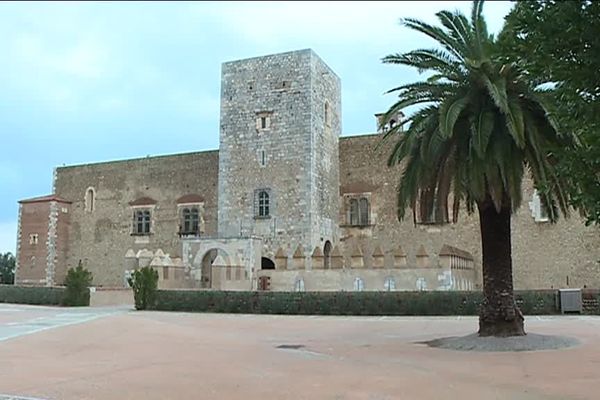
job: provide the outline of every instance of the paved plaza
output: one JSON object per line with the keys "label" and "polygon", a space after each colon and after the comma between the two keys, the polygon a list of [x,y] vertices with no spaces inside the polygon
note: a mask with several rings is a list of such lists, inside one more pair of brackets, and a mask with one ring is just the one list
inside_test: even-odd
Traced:
{"label": "paved plaza", "polygon": [[527,317],[526,327],[529,332],[576,337],[582,344],[569,349],[528,352],[493,353],[467,352],[431,348],[421,343],[438,337],[467,335],[477,329],[477,319],[472,317],[341,317],[248,315],[136,312],[126,308],[85,308],[71,309],[0,304],[0,351],[2,362],[0,377],[0,399],[59,400],[112,399],[286,399],[377,400],[412,399],[598,399],[600,391],[600,317],[586,316]]}

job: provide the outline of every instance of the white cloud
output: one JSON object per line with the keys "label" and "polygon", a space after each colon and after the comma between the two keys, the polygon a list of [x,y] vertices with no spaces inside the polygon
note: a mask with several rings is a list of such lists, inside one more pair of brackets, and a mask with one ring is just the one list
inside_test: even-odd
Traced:
{"label": "white cloud", "polygon": [[17,221],[13,221],[11,222],[0,222],[0,253],[10,252],[14,254],[16,253]]}

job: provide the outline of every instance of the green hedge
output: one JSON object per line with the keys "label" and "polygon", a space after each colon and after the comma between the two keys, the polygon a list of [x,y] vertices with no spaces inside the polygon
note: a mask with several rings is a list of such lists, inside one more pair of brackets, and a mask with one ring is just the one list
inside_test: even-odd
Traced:
{"label": "green hedge", "polygon": [[0,285],[0,303],[12,303],[36,305],[62,305],[65,293],[65,288],[61,287],[31,287],[8,285]]}
{"label": "green hedge", "polygon": [[[158,290],[155,310],[171,311],[270,314],[351,315],[431,315],[477,315],[482,296],[481,292],[328,292],[263,292],[179,290]],[[558,313],[555,304],[555,290],[545,291],[520,291],[515,293],[517,301],[523,313],[537,315]]]}

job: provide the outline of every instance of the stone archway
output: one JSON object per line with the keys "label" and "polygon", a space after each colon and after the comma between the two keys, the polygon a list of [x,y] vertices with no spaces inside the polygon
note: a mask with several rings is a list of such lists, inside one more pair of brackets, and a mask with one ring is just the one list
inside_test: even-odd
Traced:
{"label": "stone archway", "polygon": [[274,270],[275,268],[275,264],[271,259],[266,257],[262,257],[261,260],[261,270]]}
{"label": "stone archway", "polygon": [[331,269],[331,257],[332,245],[331,243],[328,239],[325,243],[323,251],[324,261],[324,269]]}
{"label": "stone archway", "polygon": [[213,264],[218,256],[221,256],[222,260],[228,265],[231,265],[230,259],[227,253],[223,250],[219,248],[209,248],[204,254],[201,259],[200,266],[200,288],[212,288],[213,284],[212,279],[213,268]]}

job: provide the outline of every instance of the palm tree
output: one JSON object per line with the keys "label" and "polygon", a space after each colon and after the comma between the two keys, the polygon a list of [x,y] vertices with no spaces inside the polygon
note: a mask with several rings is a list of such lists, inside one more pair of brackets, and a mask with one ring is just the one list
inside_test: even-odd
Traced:
{"label": "palm tree", "polygon": [[553,149],[571,141],[571,137],[560,133],[553,118],[547,93],[534,89],[516,66],[501,63],[494,36],[489,34],[482,13],[483,1],[474,1],[470,20],[460,12],[441,11],[436,14],[442,26],[435,26],[413,19],[403,19],[403,25],[433,38],[440,45],[441,49],[421,49],[402,54],[389,55],[383,58],[384,63],[407,65],[432,74],[426,80],[396,87],[387,93],[398,93],[399,99],[384,115],[383,125],[407,106],[422,105],[404,121],[405,131],[398,125],[388,131],[381,144],[390,143],[387,139],[394,139],[388,165],[404,164],[398,188],[398,218],[403,219],[407,207],[425,209],[425,214],[448,215],[449,197],[455,222],[461,200],[470,214],[477,208],[479,214],[483,260],[483,301],[480,309],[479,336],[512,336],[525,335],[522,315],[515,302],[513,291],[511,245],[511,214],[520,206],[522,199],[521,184],[525,173],[530,174],[552,221],[556,220],[559,210],[567,214],[567,202],[563,183],[554,171],[555,159]]}

